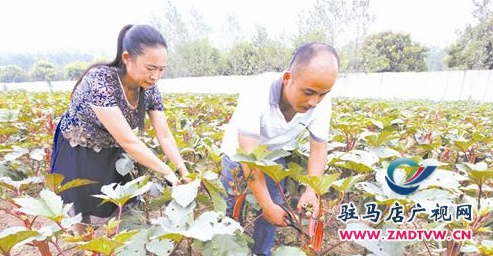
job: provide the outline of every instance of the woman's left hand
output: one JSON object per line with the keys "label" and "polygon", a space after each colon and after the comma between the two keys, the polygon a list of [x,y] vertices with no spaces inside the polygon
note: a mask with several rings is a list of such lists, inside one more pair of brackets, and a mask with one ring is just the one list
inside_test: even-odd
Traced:
{"label": "woman's left hand", "polygon": [[181,178],[181,183],[190,183],[193,179],[192,180],[189,176],[190,174],[186,167],[185,166],[183,167],[179,170]]}

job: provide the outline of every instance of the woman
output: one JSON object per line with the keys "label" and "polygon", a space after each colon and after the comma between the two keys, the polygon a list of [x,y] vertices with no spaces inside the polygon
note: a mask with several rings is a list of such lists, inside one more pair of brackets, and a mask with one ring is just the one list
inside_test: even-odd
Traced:
{"label": "woman", "polygon": [[[158,30],[148,25],[127,25],[119,33],[116,58],[108,64],[96,64],[88,68],[75,85],[68,109],[61,118],[55,134],[51,167],[52,172],[63,174],[66,182],[76,178],[90,179],[99,183],[69,189],[61,194],[65,203],[73,203],[73,215],[81,213],[83,218],[82,222],[88,224],[99,224],[106,221],[117,207],[110,203],[100,204],[101,200],[92,196],[101,193],[100,189],[103,185],[128,181],[129,177],[118,174],[114,165],[124,151],[142,165],[162,174],[167,181],[173,185],[179,184],[179,180],[172,169],[155,155],[139,138],[133,131],[137,126],[143,135],[145,112],[147,112],[162,150],[184,178],[189,174],[181,157],[175,141],[169,129],[165,115],[162,97],[155,84],[161,76],[167,63],[167,43]],[[75,233],[84,233],[84,224],[74,228]]]}

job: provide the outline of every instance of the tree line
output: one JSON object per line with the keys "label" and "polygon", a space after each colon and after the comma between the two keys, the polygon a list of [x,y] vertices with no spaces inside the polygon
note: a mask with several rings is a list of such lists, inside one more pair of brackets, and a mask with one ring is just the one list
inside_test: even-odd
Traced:
{"label": "tree line", "polygon": [[[410,34],[387,31],[369,34],[368,29],[375,17],[370,12],[369,5],[371,0],[319,0],[310,8],[299,13],[297,21],[297,31],[295,35],[272,37],[262,25],[257,25],[253,36],[247,38],[235,16],[229,15],[225,24],[224,41],[228,41],[228,46],[216,47],[210,39],[211,28],[203,19],[199,12],[192,10],[188,19],[168,0],[163,5],[166,11],[163,17],[152,17],[150,23],[159,28],[169,40],[169,64],[165,73],[166,78],[229,75],[251,75],[271,71],[281,71],[286,68],[292,53],[297,46],[308,41],[324,42],[332,45],[340,52],[341,72],[391,72],[452,70],[463,69],[493,69],[493,19],[491,0],[471,0],[476,7],[472,14],[478,21],[477,25],[467,25],[456,41],[443,49],[428,47],[413,39]],[[0,82],[54,81],[61,80],[76,80],[88,66],[96,62],[109,61],[111,57],[84,53],[75,53],[59,52],[48,54],[6,54],[0,58]]]}

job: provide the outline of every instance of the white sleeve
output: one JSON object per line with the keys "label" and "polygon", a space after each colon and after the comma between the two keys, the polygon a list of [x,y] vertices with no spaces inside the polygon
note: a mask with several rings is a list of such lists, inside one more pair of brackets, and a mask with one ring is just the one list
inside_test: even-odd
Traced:
{"label": "white sleeve", "polygon": [[328,137],[330,126],[331,117],[332,109],[331,99],[328,94],[319,104],[315,109],[314,118],[312,122],[308,125],[308,129],[311,137],[318,141],[324,142],[328,141]]}
{"label": "white sleeve", "polygon": [[261,114],[260,105],[266,104],[258,97],[256,97],[254,90],[246,90],[241,93],[239,97],[237,106],[234,113],[235,125],[239,134],[255,138],[260,138],[260,118]]}

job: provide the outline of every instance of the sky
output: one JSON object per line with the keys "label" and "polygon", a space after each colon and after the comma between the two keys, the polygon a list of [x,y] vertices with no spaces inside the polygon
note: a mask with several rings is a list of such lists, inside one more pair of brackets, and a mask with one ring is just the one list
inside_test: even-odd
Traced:
{"label": "sky", "polygon": [[[114,54],[118,33],[124,25],[132,23],[149,23],[151,17],[164,15],[165,0],[121,0],[117,1],[103,0],[86,0],[82,1],[60,0],[17,0],[13,1],[0,1],[0,53],[17,52],[72,50],[85,52],[89,51]],[[472,0],[370,0],[370,9],[377,19],[370,25],[370,32],[391,31],[411,34],[412,39],[429,46],[443,47],[458,38],[457,32],[463,30],[467,24],[476,24],[471,14],[473,9]],[[283,32],[288,34],[296,30],[296,21],[301,10],[307,9],[314,4],[317,0],[206,0],[170,0],[180,13],[187,14],[193,9],[202,15],[204,19],[213,29],[212,37],[225,27],[227,14],[234,14],[247,34],[252,31],[256,24],[264,26],[270,35],[277,36]]]}

